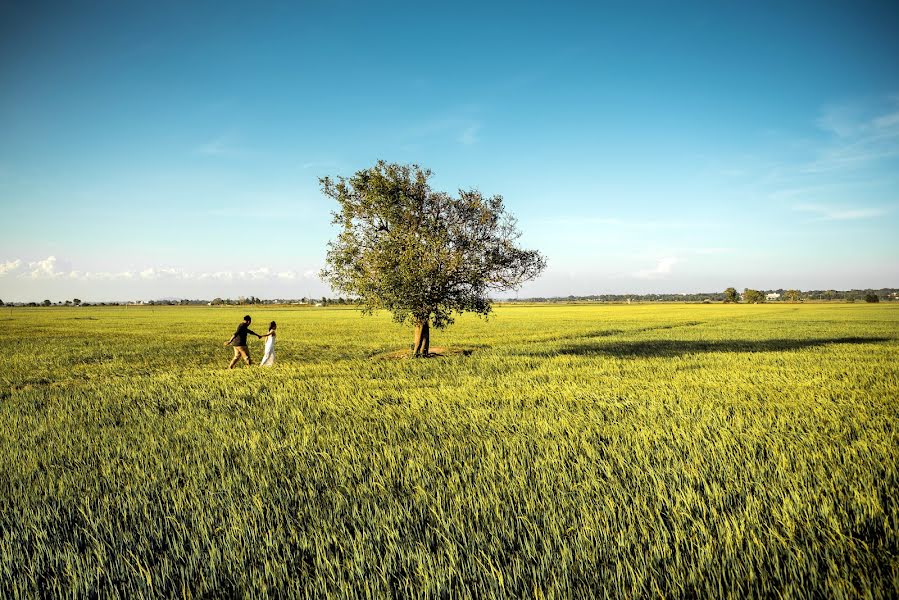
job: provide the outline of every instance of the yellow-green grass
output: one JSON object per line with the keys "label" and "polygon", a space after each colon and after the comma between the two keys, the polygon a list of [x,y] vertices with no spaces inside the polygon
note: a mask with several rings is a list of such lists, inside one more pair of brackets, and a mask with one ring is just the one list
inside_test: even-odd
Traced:
{"label": "yellow-green grass", "polygon": [[[203,595],[350,596],[744,597],[748,596],[895,597],[899,594],[899,305],[760,305],[500,306],[488,322],[465,316],[447,330],[433,332],[431,344],[474,351],[430,360],[372,360],[410,344],[412,332],[382,314],[365,318],[346,308],[138,308],[0,309],[0,597],[41,595],[199,596]],[[246,311],[252,313],[256,332],[278,320],[277,366],[224,371],[232,352],[222,346]],[[261,343],[253,342],[254,361],[261,357]]]}

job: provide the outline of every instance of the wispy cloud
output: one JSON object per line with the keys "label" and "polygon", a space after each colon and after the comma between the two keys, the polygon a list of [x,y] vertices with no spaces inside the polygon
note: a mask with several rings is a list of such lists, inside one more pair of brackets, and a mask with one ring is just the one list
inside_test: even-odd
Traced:
{"label": "wispy cloud", "polygon": [[793,207],[794,211],[809,213],[815,216],[812,220],[823,221],[841,221],[873,218],[887,214],[888,210],[886,208],[872,207],[845,208],[828,206],[816,204],[801,204]]}
{"label": "wispy cloud", "polygon": [[335,161],[310,161],[302,164],[301,168],[305,170],[312,169],[320,170],[323,169],[330,169],[337,168],[341,165]]}
{"label": "wispy cloud", "polygon": [[700,247],[696,248],[693,248],[688,251],[698,255],[715,255],[730,254],[735,252],[735,248],[729,247]]}
{"label": "wispy cloud", "polygon": [[537,223],[541,225],[560,226],[605,226],[624,229],[656,231],[661,230],[680,230],[703,229],[718,227],[716,223],[698,220],[694,221],[655,219],[640,220],[626,219],[615,217],[582,215],[584,216],[568,215],[555,218],[544,219]]}
{"label": "wispy cloud", "polygon": [[823,109],[816,122],[819,128],[826,133],[832,135],[831,139],[819,148],[818,157],[800,168],[803,173],[816,174],[865,167],[875,162],[899,157],[899,100],[891,97],[889,105],[873,106],[869,103],[862,102],[828,106]]}
{"label": "wispy cloud", "polygon": [[542,225],[602,225],[617,226],[625,224],[622,219],[613,217],[599,217],[585,216],[581,217],[569,216],[562,216],[564,217],[553,218],[541,221]]}
{"label": "wispy cloud", "polygon": [[266,205],[265,202],[248,204],[244,207],[227,207],[211,209],[204,213],[209,216],[236,219],[282,220],[305,219],[310,217],[310,208],[299,204],[292,206]]}
{"label": "wispy cloud", "polygon": [[482,120],[477,117],[479,110],[478,106],[465,105],[437,116],[416,123],[401,132],[402,141],[406,143],[433,140],[453,141],[465,145],[472,145],[480,142],[479,134],[483,126]]}
{"label": "wispy cloud", "polygon": [[889,114],[883,115],[876,118],[871,122],[875,130],[880,131],[891,131],[899,127],[899,111],[897,111]]}
{"label": "wispy cloud", "polygon": [[457,140],[464,145],[471,145],[476,144],[479,140],[477,136],[481,126],[477,123],[465,128]]}
{"label": "wispy cloud", "polygon": [[832,104],[822,108],[815,124],[822,130],[833,134],[841,138],[854,137],[863,132],[863,127],[860,108],[856,105],[852,104]]}
{"label": "wispy cloud", "polygon": [[633,273],[632,276],[639,279],[660,279],[665,277],[671,273],[674,265],[681,261],[676,257],[666,257],[659,259],[655,267],[646,269],[639,270]]}
{"label": "wispy cloud", "polygon": [[224,134],[211,139],[199,145],[194,149],[196,154],[204,156],[215,157],[238,156],[245,153],[244,149],[239,145],[235,137],[230,134]]}

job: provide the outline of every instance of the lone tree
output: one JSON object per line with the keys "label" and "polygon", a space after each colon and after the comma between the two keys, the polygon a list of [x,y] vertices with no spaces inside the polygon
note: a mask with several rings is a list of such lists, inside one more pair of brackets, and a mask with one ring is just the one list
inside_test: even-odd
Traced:
{"label": "lone tree", "polygon": [[788,298],[791,303],[795,303],[801,299],[801,291],[794,289],[788,289],[784,294],[786,298]]}
{"label": "lone tree", "polygon": [[729,286],[724,292],[724,303],[737,303],[739,300],[738,294],[735,288]]}
{"label": "lone tree", "polygon": [[765,303],[766,299],[765,294],[760,291],[752,289],[745,288],[743,294],[743,298],[744,302],[752,304],[756,304]]}
{"label": "lone tree", "polygon": [[320,273],[334,289],[356,297],[366,312],[381,309],[392,311],[395,322],[412,323],[414,327],[414,356],[428,356],[431,327],[442,328],[453,322],[453,314],[469,311],[485,316],[491,311],[489,292],[513,289],[538,275],[547,264],[540,252],[518,248],[516,242],[520,235],[514,218],[505,211],[501,196],[484,197],[478,190],[459,190],[458,198],[432,189],[428,182],[432,171],[415,166],[379,162],[371,168],[359,171],[350,178],[320,179],[323,193],[338,202],[340,210],[333,212],[333,223],[340,226],[339,236],[329,244],[326,268]]}

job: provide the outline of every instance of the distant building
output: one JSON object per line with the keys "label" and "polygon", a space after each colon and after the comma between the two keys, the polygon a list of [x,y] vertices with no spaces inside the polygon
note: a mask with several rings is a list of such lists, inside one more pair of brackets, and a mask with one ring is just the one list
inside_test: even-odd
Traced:
{"label": "distant building", "polygon": [[776,300],[780,299],[781,295],[781,294],[776,292],[772,292],[767,294],[766,297],[767,300]]}

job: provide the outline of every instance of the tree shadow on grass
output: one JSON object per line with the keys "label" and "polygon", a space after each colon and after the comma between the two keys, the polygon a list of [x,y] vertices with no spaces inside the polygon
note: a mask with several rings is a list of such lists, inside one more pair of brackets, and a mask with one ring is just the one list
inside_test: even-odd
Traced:
{"label": "tree shadow on grass", "polygon": [[693,327],[705,323],[700,321],[687,321],[687,322],[657,325],[632,329],[617,329],[619,328],[590,330],[564,335],[558,335],[530,337],[523,341],[530,343],[538,343],[589,339],[614,336],[622,334],[649,332],[659,330],[666,330],[684,327]]}
{"label": "tree shadow on grass", "polygon": [[559,355],[605,355],[619,357],[672,357],[700,353],[736,353],[781,352],[837,344],[863,344],[887,342],[893,339],[885,337],[840,337],[834,338],[745,340],[653,340],[618,342],[604,344],[600,343],[574,344],[565,346],[558,350]]}

